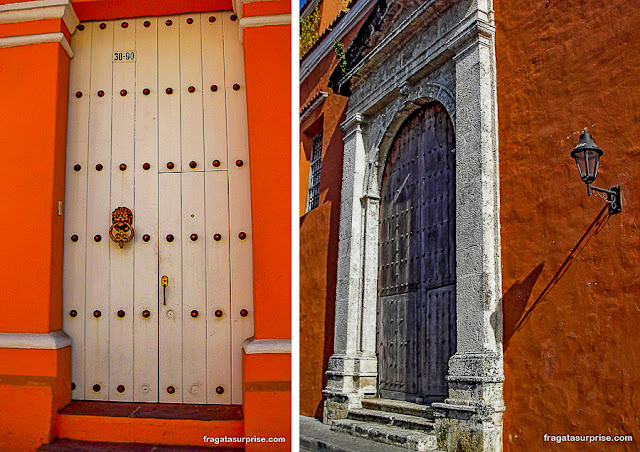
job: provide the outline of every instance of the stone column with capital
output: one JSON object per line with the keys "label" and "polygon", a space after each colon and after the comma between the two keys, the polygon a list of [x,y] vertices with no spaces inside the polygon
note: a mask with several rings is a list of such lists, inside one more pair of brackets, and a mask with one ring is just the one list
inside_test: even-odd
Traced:
{"label": "stone column with capital", "polygon": [[329,362],[327,388],[323,391],[326,397],[324,415],[325,422],[346,417],[348,408],[359,407],[361,398],[366,394],[375,394],[376,388],[377,364],[375,353],[375,341],[363,336],[364,322],[374,322],[372,331],[375,331],[375,304],[373,311],[363,303],[365,289],[363,245],[367,221],[366,213],[369,200],[365,196],[365,177],[367,162],[363,136],[366,120],[361,114],[356,113],[348,117],[341,127],[345,133],[338,256],[334,341],[334,352]]}
{"label": "stone column with capital", "polygon": [[449,450],[497,451],[502,449],[502,414],[504,407],[502,394],[503,368],[500,303],[501,295],[499,202],[498,144],[493,27],[489,21],[477,20],[462,42],[455,46],[456,90],[456,156],[457,160],[456,187],[457,310],[457,352],[450,358],[448,375],[449,397],[442,403],[434,403],[439,448]]}

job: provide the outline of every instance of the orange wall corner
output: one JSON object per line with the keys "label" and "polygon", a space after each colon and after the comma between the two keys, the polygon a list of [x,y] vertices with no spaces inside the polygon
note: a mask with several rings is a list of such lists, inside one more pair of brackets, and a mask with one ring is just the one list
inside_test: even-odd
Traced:
{"label": "orange wall corner", "polygon": [[[245,436],[251,438],[267,438],[265,442],[248,442],[244,448],[248,451],[289,451],[293,449],[291,442],[291,354],[254,354],[248,355],[243,352],[243,403]],[[280,441],[276,442],[276,438],[285,438],[284,442]],[[265,409],[268,409],[268,415],[265,415]]]}
{"label": "orange wall corner", "polygon": [[0,430],[0,450],[32,452],[42,445],[50,442],[53,438],[53,430],[56,412],[70,402],[71,392],[71,351],[70,346],[56,350],[0,349]]}
{"label": "orange wall corner", "polygon": [[291,121],[291,78],[290,25],[244,28],[244,45],[247,93],[247,103],[251,176],[254,276],[255,337],[259,339],[272,338],[290,338],[291,330]]}

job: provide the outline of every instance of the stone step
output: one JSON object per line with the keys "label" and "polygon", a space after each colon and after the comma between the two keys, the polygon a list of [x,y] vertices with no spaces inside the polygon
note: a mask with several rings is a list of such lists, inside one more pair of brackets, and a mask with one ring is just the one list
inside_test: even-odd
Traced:
{"label": "stone step", "polygon": [[[67,439],[59,439],[51,443],[40,447],[37,452],[190,452],[211,450],[211,447],[201,446],[202,447],[192,446],[162,445],[158,444],[119,443],[71,440]],[[231,448],[225,447],[215,449],[216,452],[242,452],[244,449],[240,447]]]}
{"label": "stone step", "polygon": [[435,434],[412,431],[386,425],[361,421],[350,419],[334,420],[331,425],[331,430],[338,432],[350,434],[357,437],[373,440],[382,443],[404,448],[408,450],[423,452],[437,450],[437,442]]}
{"label": "stone step", "polygon": [[413,416],[421,417],[433,420],[434,419],[433,410],[430,405],[425,405],[409,402],[378,398],[364,398],[362,401],[362,409],[377,410]]}
{"label": "stone step", "polygon": [[300,416],[300,452],[403,452],[407,449],[362,438],[356,437],[350,434],[342,433],[331,431],[329,426],[316,419],[303,416]]}
{"label": "stone step", "polygon": [[364,409],[354,409],[348,411],[348,419],[380,424],[416,431],[433,432],[435,426],[433,421],[428,418],[378,410]]}

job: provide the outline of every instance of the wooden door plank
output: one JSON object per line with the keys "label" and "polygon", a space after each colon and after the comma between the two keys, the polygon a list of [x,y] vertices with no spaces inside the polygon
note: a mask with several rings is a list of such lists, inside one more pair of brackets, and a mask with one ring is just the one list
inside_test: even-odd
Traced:
{"label": "wooden door plank", "polygon": [[[223,37],[222,30],[224,14],[216,11],[216,13],[201,13],[200,19],[202,38],[203,103],[204,113],[204,144],[205,154],[203,167],[207,170],[224,169],[228,168],[227,151],[226,114],[226,98],[224,64]],[[217,167],[212,164],[215,160],[219,162]],[[209,21],[209,17],[214,17],[213,21]]]}
{"label": "wooden door plank", "polygon": [[[161,276],[168,276],[168,287],[159,290],[159,401],[165,403],[182,403],[182,352],[183,346],[182,333],[182,249],[181,238],[182,234],[181,215],[181,173],[160,173],[159,178],[159,274],[158,287],[161,287]],[[174,238],[170,241],[166,240],[170,234]],[[173,387],[173,392],[166,391],[169,387]]]}
{"label": "wooden door plank", "polygon": [[[158,242],[158,139],[157,38],[157,17],[135,19],[136,39],[136,52],[135,163],[135,228],[136,232],[134,254],[134,306],[133,310],[134,346],[134,402],[158,402]],[[149,236],[148,242],[144,240],[145,234]],[[149,170],[144,167],[145,163],[149,163]],[[148,28],[143,24],[149,22]]]}
{"label": "wooden door plank", "polygon": [[[110,240],[110,308],[108,313],[110,326],[110,374],[109,399],[117,401],[133,401],[133,264],[135,241],[130,241],[122,249],[117,242]],[[122,206],[132,210],[134,228],[137,215],[134,203],[134,181],[135,163],[134,158],[135,84],[136,62],[113,62],[113,86],[111,149],[111,193],[110,208],[111,212]],[[123,21],[115,20],[113,26],[113,44],[114,52],[127,52],[135,49],[136,26],[121,27]]]}
{"label": "wooden door plank", "polygon": [[[231,404],[231,323],[229,245],[230,241],[229,230],[229,222],[228,177],[226,171],[206,172],[205,181],[206,221],[207,321],[207,403],[224,404]],[[217,386],[221,386],[224,392],[220,395],[216,391]]]}
{"label": "wooden door plank", "polygon": [[[203,125],[203,96],[202,73],[202,46],[201,41],[200,14],[184,14],[179,16],[180,38],[179,43],[180,47],[181,109],[181,132],[182,166],[184,172],[201,171],[206,167],[204,160]],[[196,167],[192,168],[191,162],[195,162]]]}
{"label": "wooden door plank", "polygon": [[[228,161],[233,162],[229,167],[229,199],[233,201],[230,205],[230,250],[231,284],[232,353],[232,404],[242,403],[242,344],[245,339],[253,336],[253,273],[252,250],[250,172],[244,68],[243,47],[239,40],[238,20],[230,20],[231,12],[221,13],[223,17],[224,51],[225,61],[225,88],[227,104]],[[244,316],[240,314],[243,309],[247,309],[248,315]],[[236,160],[242,160],[242,167],[235,164]],[[240,233],[247,234],[243,240],[238,237]],[[234,84],[240,85],[238,90],[233,89]]]}
{"label": "wooden door plank", "polygon": [[182,248],[183,288],[182,292],[183,302],[183,355],[183,403],[206,403],[207,397],[207,390],[206,386],[207,378],[207,320],[205,258],[205,245],[206,241],[204,193],[205,187],[204,172],[182,173]]}
{"label": "wooden door plank", "polygon": [[[182,171],[181,162],[181,136],[180,131],[181,99],[180,60],[180,28],[179,21],[181,16],[165,16],[158,20],[158,94],[159,148],[159,171],[164,172],[178,172]],[[173,165],[173,170],[166,167],[170,161]],[[171,90],[171,94],[167,94],[167,88]]]}
{"label": "wooden door plank", "polygon": [[[87,241],[86,229],[87,189],[88,173],[93,170],[88,165],[89,104],[91,97],[90,77],[91,57],[91,28],[76,32],[71,41],[71,46],[76,56],[70,62],[69,91],[69,115],[67,137],[64,215],[63,319],[63,329],[70,336],[72,344],[71,350],[73,399],[84,399],[85,314],[85,264]],[[74,171],[74,165],[80,165],[80,171]],[[70,240],[73,235],[78,235],[77,241]],[[76,97],[77,92],[83,93],[81,98]],[[76,315],[72,316],[71,311],[75,311]]]}
{"label": "wooden door plank", "polygon": [[[87,234],[85,336],[86,342],[85,365],[85,400],[108,400],[109,390],[109,329],[110,269],[109,265],[110,241],[108,233],[111,222],[110,200],[111,146],[112,96],[113,21],[105,21],[106,27],[102,30],[98,21],[87,25],[86,32],[90,27],[92,35],[90,112],[89,117],[89,162],[87,204]],[[104,96],[98,97],[97,91],[104,91]],[[98,164],[104,168],[100,171],[95,170]],[[100,241],[95,240],[95,236],[100,236]]]}

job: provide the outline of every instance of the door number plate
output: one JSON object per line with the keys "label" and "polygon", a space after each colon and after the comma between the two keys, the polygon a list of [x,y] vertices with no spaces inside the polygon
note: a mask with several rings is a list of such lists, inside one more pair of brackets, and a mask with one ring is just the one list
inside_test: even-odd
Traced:
{"label": "door number plate", "polygon": [[113,53],[113,61],[116,62],[135,62],[135,51],[131,50],[129,51],[117,51]]}

